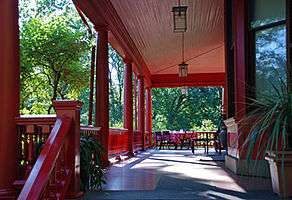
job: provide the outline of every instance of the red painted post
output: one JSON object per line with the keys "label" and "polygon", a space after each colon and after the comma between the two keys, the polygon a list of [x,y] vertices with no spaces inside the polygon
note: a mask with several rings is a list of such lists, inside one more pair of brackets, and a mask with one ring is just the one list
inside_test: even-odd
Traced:
{"label": "red painted post", "polygon": [[145,150],[145,102],[144,85],[144,77],[142,76],[138,76],[138,85],[139,89],[138,102],[138,128],[140,135],[141,133],[142,145],[142,150]]}
{"label": "red painted post", "polygon": [[73,118],[72,125],[70,132],[70,137],[68,141],[65,146],[66,158],[66,165],[68,165],[69,169],[72,169],[71,181],[68,190],[66,194],[66,198],[76,198],[81,197],[83,193],[80,190],[80,112],[82,105],[83,104],[79,101],[68,101],[66,100],[62,101],[54,101],[53,103],[54,109],[55,107],[57,117],[61,117],[64,116]]}
{"label": "red painted post", "polygon": [[0,22],[1,26],[0,37],[0,109],[1,113],[0,128],[0,161],[1,165],[0,176],[0,195],[9,195],[10,191],[10,187],[16,177],[16,137],[16,128],[15,117],[19,115],[19,101],[20,89],[19,77],[20,73],[19,54],[19,46],[18,5],[18,0],[0,0]]}
{"label": "red painted post", "polygon": [[91,63],[91,67],[90,82],[90,86],[89,103],[89,110],[88,121],[88,125],[92,125],[92,119],[93,107],[93,103],[94,87],[94,75],[95,59],[95,53],[96,49],[94,45],[92,48]]}
{"label": "red painted post", "polygon": [[149,133],[149,146],[152,146],[152,95],[151,88],[147,87],[146,90],[146,131],[150,132]]}
{"label": "red painted post", "polygon": [[135,73],[134,74],[134,122],[135,128],[133,129],[138,130],[138,122],[137,118],[138,120],[137,107],[137,77]]}
{"label": "red painted post", "polygon": [[223,108],[222,111],[223,119],[225,120],[227,116],[228,110],[228,89],[226,84],[223,88],[223,96],[222,100],[223,106],[222,104]]}
{"label": "red painted post", "polygon": [[109,75],[108,56],[108,31],[106,27],[95,27],[96,31],[98,31],[98,43],[97,50],[98,48],[96,63],[96,101],[95,124],[96,127],[101,127],[101,142],[104,148],[104,152],[102,156],[102,162],[105,167],[109,165],[108,155],[109,147],[109,80],[108,73]]}
{"label": "red painted post", "polygon": [[133,156],[134,155],[133,150],[133,106],[133,94],[132,75],[132,64],[130,60],[125,59],[124,62],[125,62],[124,79],[124,128],[127,129],[128,129],[128,154],[129,156]]}
{"label": "red painted post", "polygon": [[235,110],[236,120],[240,120],[245,115],[246,111],[246,67],[247,69],[246,62],[246,52],[247,44],[246,46],[247,29],[248,25],[247,20],[247,5],[246,0],[238,0],[233,2],[233,6],[234,14],[233,18],[234,20],[234,26],[233,35],[235,42],[234,41],[235,63],[234,73],[235,95]]}

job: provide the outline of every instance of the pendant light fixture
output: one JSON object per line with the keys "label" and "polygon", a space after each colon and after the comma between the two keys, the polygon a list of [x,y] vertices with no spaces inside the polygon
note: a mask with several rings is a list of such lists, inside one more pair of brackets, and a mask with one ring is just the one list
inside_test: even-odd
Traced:
{"label": "pendant light fixture", "polygon": [[173,14],[174,28],[174,32],[177,33],[186,32],[187,28],[187,6],[181,6],[181,4],[180,0],[178,0],[178,6],[174,6],[172,9]]}
{"label": "pendant light fixture", "polygon": [[188,65],[184,60],[184,33],[186,32],[187,28],[187,6],[182,6],[180,0],[178,0],[178,5],[172,8],[174,25],[174,32],[177,33],[181,33],[182,35],[182,63],[179,64],[179,77],[186,77],[188,73]]}
{"label": "pendant light fixture", "polygon": [[182,87],[181,88],[181,93],[185,95],[189,94],[188,93],[188,87],[184,86]]}

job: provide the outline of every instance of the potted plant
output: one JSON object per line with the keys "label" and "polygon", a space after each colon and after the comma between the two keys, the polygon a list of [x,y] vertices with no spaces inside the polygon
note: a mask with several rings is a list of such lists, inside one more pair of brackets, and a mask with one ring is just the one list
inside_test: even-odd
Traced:
{"label": "potted plant", "polygon": [[245,137],[242,150],[245,155],[247,160],[250,160],[256,154],[256,160],[263,156],[269,163],[273,191],[283,197],[292,196],[292,143],[291,139],[292,133],[292,93],[289,93],[286,84],[282,81],[281,82],[280,87],[271,83],[275,91],[274,96],[267,95],[262,97],[261,99],[251,99],[251,110],[242,121],[245,124],[249,125],[249,130]]}
{"label": "potted plant", "polygon": [[100,190],[102,189],[102,185],[106,183],[104,179],[104,171],[101,166],[101,156],[103,149],[101,145],[95,138],[87,136],[81,136],[80,139],[80,168],[81,186],[81,190],[84,191]]}

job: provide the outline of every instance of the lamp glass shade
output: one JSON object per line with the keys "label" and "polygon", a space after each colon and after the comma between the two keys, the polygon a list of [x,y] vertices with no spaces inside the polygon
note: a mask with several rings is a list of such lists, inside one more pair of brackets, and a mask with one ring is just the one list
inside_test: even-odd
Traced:
{"label": "lamp glass shade", "polygon": [[188,64],[187,64],[183,62],[184,63],[179,64],[179,77],[187,77],[188,71]]}
{"label": "lamp glass shade", "polygon": [[174,32],[186,32],[187,28],[187,6],[176,6],[172,8],[173,15],[174,27]]}
{"label": "lamp glass shade", "polygon": [[181,93],[187,95],[188,93],[188,88],[184,86],[185,87],[181,87]]}

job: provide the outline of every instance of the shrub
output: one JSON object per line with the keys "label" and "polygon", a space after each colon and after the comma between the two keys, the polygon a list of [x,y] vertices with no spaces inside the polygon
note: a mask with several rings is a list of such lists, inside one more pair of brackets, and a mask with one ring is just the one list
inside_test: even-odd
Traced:
{"label": "shrub", "polygon": [[94,138],[86,136],[81,136],[80,141],[80,168],[81,186],[81,190],[83,191],[94,190],[101,190],[102,188],[102,184],[105,184],[104,175],[104,171],[101,167],[101,156],[103,149],[100,143]]}

